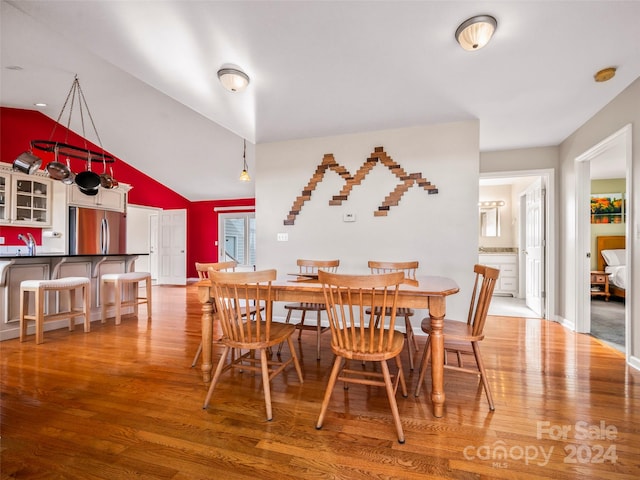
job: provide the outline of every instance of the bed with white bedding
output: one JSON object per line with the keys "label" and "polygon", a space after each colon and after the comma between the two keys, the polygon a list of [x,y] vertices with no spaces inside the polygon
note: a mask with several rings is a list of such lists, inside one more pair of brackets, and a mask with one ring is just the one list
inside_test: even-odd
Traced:
{"label": "bed with white bedding", "polygon": [[611,295],[623,298],[625,298],[626,281],[627,277],[626,252],[626,241],[625,236],[599,236],[597,239],[597,270],[604,271],[609,275],[609,290]]}

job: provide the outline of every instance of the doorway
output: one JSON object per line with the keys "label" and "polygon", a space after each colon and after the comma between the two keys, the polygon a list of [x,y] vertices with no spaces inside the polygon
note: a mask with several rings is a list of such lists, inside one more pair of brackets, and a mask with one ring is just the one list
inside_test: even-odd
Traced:
{"label": "doorway", "polygon": [[[501,219],[508,224],[502,226],[513,231],[510,241],[507,235],[501,242],[510,243],[502,245],[516,252],[517,274],[517,294],[507,301],[496,297],[495,307],[489,309],[490,314],[509,316],[523,316],[531,318],[549,318],[551,312],[555,311],[555,288],[553,275],[547,275],[555,260],[555,246],[550,226],[554,223],[553,207],[554,197],[554,173],[552,169],[486,173],[481,175],[480,182],[481,191],[489,186],[508,186],[510,191],[508,200],[511,204],[509,217]],[[481,237],[480,246],[484,246]]]}
{"label": "doorway", "polygon": [[[583,333],[589,333],[616,348],[626,352],[629,360],[629,343],[631,298],[626,295],[620,319],[621,305],[608,302],[598,302],[598,294],[592,301],[592,273],[597,262],[596,241],[597,236],[620,235],[630,239],[629,224],[622,215],[623,225],[593,225],[591,218],[590,200],[592,189],[599,190],[598,184],[599,180],[614,186],[616,178],[623,186],[624,192],[606,192],[607,193],[622,193],[626,197],[630,194],[631,144],[631,125],[627,125],[576,158],[576,207],[577,229],[576,268],[576,316],[575,331]],[[627,241],[625,265],[629,265],[631,243]],[[633,206],[627,201],[624,206],[630,210]],[[625,281],[629,285],[629,275],[627,271]],[[631,210],[625,214],[630,219]],[[600,195],[605,192],[595,191]]]}
{"label": "doorway", "polygon": [[174,210],[165,210],[160,213],[158,217],[158,284],[171,285],[186,285],[186,229],[187,223],[186,219],[187,213],[185,209],[178,209]]}

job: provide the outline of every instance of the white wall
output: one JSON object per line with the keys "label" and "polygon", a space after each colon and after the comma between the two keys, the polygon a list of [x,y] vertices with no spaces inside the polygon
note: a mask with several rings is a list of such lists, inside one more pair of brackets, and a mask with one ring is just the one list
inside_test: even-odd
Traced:
{"label": "white wall", "polygon": [[480,173],[519,171],[524,170],[549,169],[557,169],[559,165],[559,147],[555,146],[534,148],[484,152],[480,154]]}
{"label": "white wall", "polygon": [[[256,154],[256,175],[257,269],[276,268],[280,274],[296,272],[295,262],[296,258],[341,259],[341,272],[362,271],[369,259],[390,260],[419,259],[422,273],[451,276],[461,286],[461,292],[448,300],[448,315],[466,319],[472,278],[472,267],[477,262],[478,230],[479,126],[477,121],[427,126],[264,144],[258,144]],[[373,213],[400,181],[385,167],[377,165],[341,206],[329,206],[329,200],[340,191],[345,182],[335,173],[329,170],[304,206],[291,227],[283,224],[295,200],[306,186],[325,154],[332,153],[337,161],[353,174],[379,145],[409,173],[419,172],[438,187],[439,193],[430,195],[417,185],[405,193],[398,206],[392,207],[387,217],[375,217]],[[343,213],[355,213],[356,223],[343,222]],[[277,233],[288,233],[288,242],[277,242]]]}
{"label": "white wall", "polygon": [[[560,281],[559,286],[564,302],[559,307],[564,317],[571,320],[576,318],[576,297],[574,276],[576,271],[574,248],[576,234],[575,230],[576,220],[575,209],[576,181],[575,159],[595,145],[627,125],[632,124],[632,167],[631,187],[627,193],[627,199],[629,210],[627,217],[629,236],[627,246],[631,255],[630,262],[631,287],[626,292],[627,298],[636,300],[640,298],[640,224],[640,77],[580,128],[565,140],[560,146],[561,172],[559,186],[564,207],[559,210],[561,228],[559,257]],[[631,351],[627,352],[636,367],[640,369],[640,306],[637,301],[631,302]]]}

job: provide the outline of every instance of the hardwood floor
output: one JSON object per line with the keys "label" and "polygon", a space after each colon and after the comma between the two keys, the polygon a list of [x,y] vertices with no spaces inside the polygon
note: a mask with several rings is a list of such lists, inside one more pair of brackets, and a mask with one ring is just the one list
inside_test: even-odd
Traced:
{"label": "hardwood floor", "polygon": [[413,396],[418,371],[409,373],[405,350],[403,359],[410,394],[407,399],[397,396],[407,443],[398,444],[384,390],[360,385],[335,391],[322,430],[314,429],[332,360],[328,336],[322,336],[322,361],[316,361],[315,334],[306,332],[299,347],[306,382],[300,386],[293,367],[273,380],[272,392],[274,419],[266,423],[260,377],[244,372],[227,372],[215,392],[208,410],[201,409],[206,392],[200,369],[189,367],[200,340],[200,307],[193,287],[153,287],[154,318],[147,323],[145,307],[140,308],[140,319],[124,317],[121,325],[93,323],[91,332],[58,330],[45,332],[44,343],[36,346],[31,336],[25,344],[15,340],[1,342],[1,478],[44,479],[299,479],[550,478],[559,479],[584,478],[637,479],[640,475],[640,373],[626,366],[622,354],[587,335],[576,334],[545,320],[495,317],[488,318],[483,354],[497,409],[490,413],[477,377],[445,371],[445,418],[434,419],[428,397],[429,381],[419,398]]}

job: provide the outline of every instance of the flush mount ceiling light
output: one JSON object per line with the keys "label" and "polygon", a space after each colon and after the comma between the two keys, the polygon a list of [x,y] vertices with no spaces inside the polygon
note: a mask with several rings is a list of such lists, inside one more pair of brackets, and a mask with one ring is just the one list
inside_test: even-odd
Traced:
{"label": "flush mount ceiling light", "polygon": [[240,175],[239,180],[244,182],[248,182],[252,180],[251,179],[248,173],[247,165],[246,160],[246,140],[244,140],[243,161],[243,169]]}
{"label": "flush mount ceiling light", "polygon": [[232,92],[241,92],[249,85],[250,80],[247,74],[240,70],[235,68],[221,68],[217,73],[219,80],[226,89]]}
{"label": "flush mount ceiling light", "polygon": [[616,71],[616,67],[611,67],[600,70],[594,76],[594,80],[597,82],[605,82],[611,79],[615,76]]}
{"label": "flush mount ceiling light", "polygon": [[478,50],[488,44],[494,33],[497,27],[497,22],[495,18],[489,15],[479,15],[468,19],[461,24],[457,29],[454,36],[462,48],[468,51],[473,51]]}

